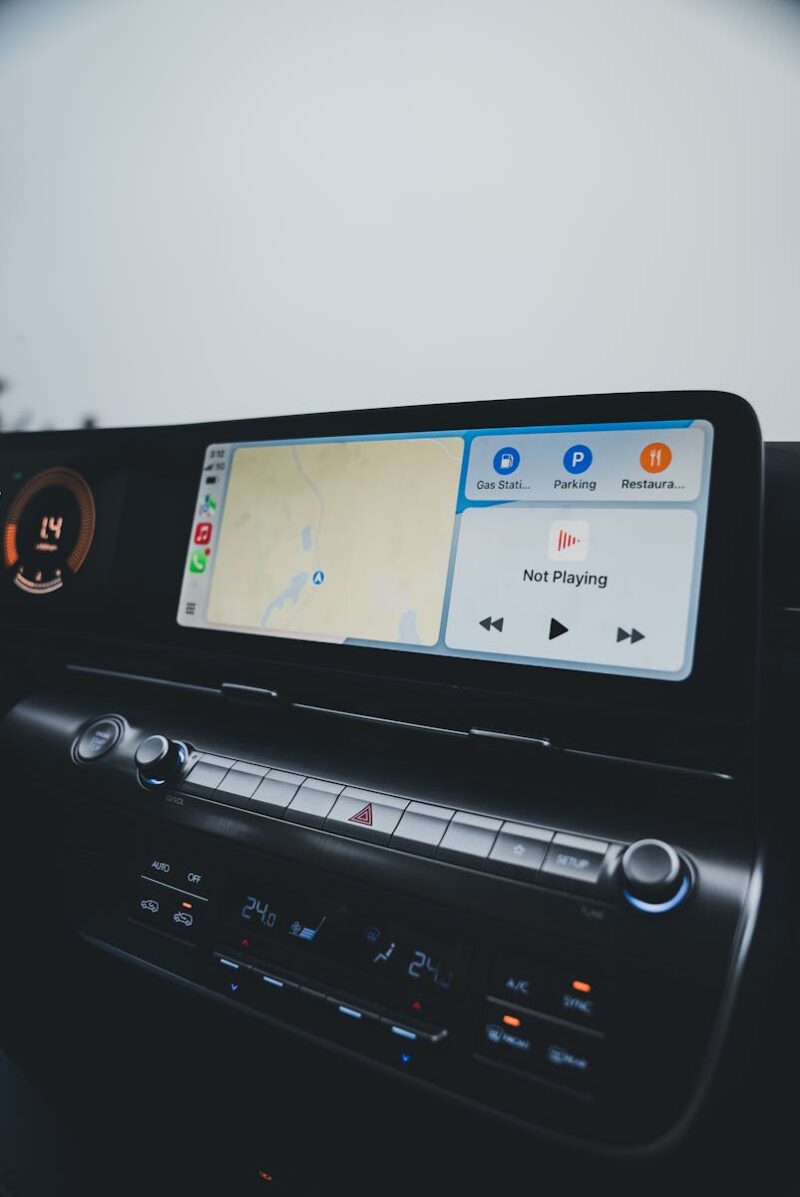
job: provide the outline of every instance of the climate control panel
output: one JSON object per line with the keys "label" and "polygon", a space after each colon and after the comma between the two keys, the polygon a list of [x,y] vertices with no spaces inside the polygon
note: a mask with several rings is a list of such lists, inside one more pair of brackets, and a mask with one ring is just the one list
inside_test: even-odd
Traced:
{"label": "climate control panel", "polygon": [[348,744],[314,744],[307,727],[284,726],[263,737],[257,725],[237,736],[217,734],[213,713],[179,717],[128,703],[93,706],[91,700],[57,695],[22,702],[7,719],[8,737],[48,793],[68,762],[69,786],[60,786],[65,839],[64,880],[75,927],[90,943],[226,1004],[234,1013],[306,1038],[554,1135],[623,1151],[653,1143],[675,1127],[701,1083],[727,983],[743,893],[744,871],[720,872],[718,846],[690,836],[668,838],[639,818],[578,824],[576,798],[531,776],[528,764],[493,756],[451,769],[424,757],[390,760],[385,750],[362,758]]}

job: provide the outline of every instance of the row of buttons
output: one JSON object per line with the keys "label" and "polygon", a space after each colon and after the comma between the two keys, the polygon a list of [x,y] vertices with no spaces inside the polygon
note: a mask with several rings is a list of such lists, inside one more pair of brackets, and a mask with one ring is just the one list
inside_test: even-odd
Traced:
{"label": "row of buttons", "polygon": [[277,971],[242,961],[222,951],[214,951],[214,964],[222,993],[239,998],[254,998],[259,992],[266,995],[267,1003],[278,994],[296,993],[315,1002],[324,1003],[326,1010],[345,1019],[350,1023],[360,1023],[400,1041],[404,1044],[433,1047],[443,1043],[448,1036],[445,1028],[419,1024],[410,1025],[394,1016],[365,1006],[357,1000],[353,1001],[346,995],[331,993]]}
{"label": "row of buttons", "polygon": [[193,943],[205,919],[208,904],[207,899],[183,892],[167,884],[142,879],[136,893],[130,915],[137,921]]}
{"label": "row of buttons", "polygon": [[605,1035],[599,1030],[608,995],[595,974],[577,973],[560,964],[521,960],[501,956],[496,961],[489,977],[489,995],[486,1000],[478,1051],[484,1057],[588,1095],[597,1089],[605,1050]]}
{"label": "row of buttons", "polygon": [[180,787],[185,791],[260,813],[414,853],[531,882],[542,872],[550,885],[568,887],[594,885],[601,879],[610,844],[600,841],[400,798],[204,753],[198,754]]}
{"label": "row of buttons", "polygon": [[605,1039],[598,1034],[568,1026],[558,1021],[532,1013],[522,1008],[489,998],[485,1004],[479,1053],[485,1057],[541,1079],[545,1079],[589,1096],[598,1090],[605,1049]]}
{"label": "row of buttons", "polygon": [[490,975],[489,990],[491,995],[536,1012],[597,1030],[604,1025],[605,1012],[609,1004],[605,983],[593,974],[572,970],[567,966],[551,963],[534,963],[501,956],[496,962]]}

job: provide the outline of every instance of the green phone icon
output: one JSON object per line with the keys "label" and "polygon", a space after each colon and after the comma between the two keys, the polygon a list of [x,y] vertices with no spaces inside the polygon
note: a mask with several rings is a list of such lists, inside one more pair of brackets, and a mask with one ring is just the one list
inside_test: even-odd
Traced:
{"label": "green phone icon", "polygon": [[207,567],[207,558],[205,554],[202,550],[196,550],[192,552],[189,563],[189,571],[195,573],[203,573]]}

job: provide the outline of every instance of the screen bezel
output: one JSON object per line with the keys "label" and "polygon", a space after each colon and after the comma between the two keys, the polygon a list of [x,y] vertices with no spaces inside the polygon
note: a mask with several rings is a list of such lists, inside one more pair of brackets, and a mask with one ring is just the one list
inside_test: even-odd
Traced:
{"label": "screen bezel", "polygon": [[[506,400],[363,410],[154,428],[9,435],[2,438],[0,450],[36,450],[44,460],[67,460],[69,454],[99,454],[125,476],[127,499],[118,537],[126,541],[128,558],[148,557],[147,581],[138,583],[118,550],[105,606],[83,621],[70,603],[69,615],[56,603],[38,611],[22,608],[22,623],[118,640],[124,623],[126,642],[173,648],[181,655],[231,661],[229,680],[236,680],[235,660],[248,665],[241,673],[269,680],[292,672],[330,675],[333,687],[350,679],[368,707],[370,691],[399,685],[436,687],[453,697],[468,693],[538,702],[551,700],[715,719],[744,719],[753,713],[755,703],[760,582],[760,537],[762,494],[762,443],[756,415],[745,399],[723,392],[685,391]],[[309,437],[438,432],[459,428],[493,428],[707,419],[715,431],[693,671],[686,679],[676,681],[499,662],[182,627],[176,621],[186,550],[206,448],[213,443],[304,439]],[[139,510],[134,514],[129,497],[139,494]]]}

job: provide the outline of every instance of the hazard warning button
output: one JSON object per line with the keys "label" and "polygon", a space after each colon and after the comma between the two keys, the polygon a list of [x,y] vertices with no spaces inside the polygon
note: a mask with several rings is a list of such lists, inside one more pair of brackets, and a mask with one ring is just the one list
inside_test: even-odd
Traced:
{"label": "hazard warning button", "polygon": [[341,793],[326,819],[325,829],[380,844],[387,844],[408,804],[406,800],[364,790],[348,787]]}

